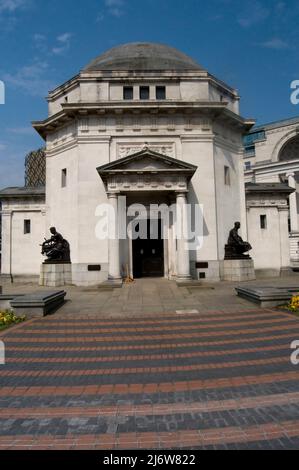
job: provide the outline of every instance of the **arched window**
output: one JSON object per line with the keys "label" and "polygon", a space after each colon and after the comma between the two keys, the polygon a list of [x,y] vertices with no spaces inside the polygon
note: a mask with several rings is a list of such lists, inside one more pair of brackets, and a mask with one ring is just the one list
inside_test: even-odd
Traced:
{"label": "arched window", "polygon": [[292,160],[299,159],[299,135],[291,139],[284,145],[279,154],[279,161],[287,161]]}

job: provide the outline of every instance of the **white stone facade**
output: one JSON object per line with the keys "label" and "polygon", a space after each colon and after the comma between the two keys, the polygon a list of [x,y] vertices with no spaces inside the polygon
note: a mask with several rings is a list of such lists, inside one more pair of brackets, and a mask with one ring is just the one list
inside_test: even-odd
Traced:
{"label": "white stone facade", "polygon": [[[271,198],[269,191],[267,196],[261,194],[253,203],[252,196],[247,198],[247,205],[249,236],[251,240],[256,241],[253,253],[257,270],[276,274],[289,267],[296,268],[299,264],[299,208],[298,204],[299,190],[299,118],[290,119],[254,128],[246,138],[245,158],[245,182],[253,182],[257,184],[274,184]],[[281,183],[292,188],[294,192],[282,195],[279,188]],[[260,219],[262,215],[266,217],[267,227],[262,230],[260,226]]]}
{"label": "white stone facade", "polygon": [[[25,277],[29,279],[38,277],[40,266],[43,260],[39,244],[42,243],[45,232],[45,213],[44,195],[34,195],[24,198],[24,194],[17,197],[9,197],[2,201],[2,245],[1,274],[5,277],[9,278],[13,281]],[[30,221],[30,233],[25,233],[25,221]]]}
{"label": "white stone facade", "polygon": [[[6,195],[0,194],[3,204],[3,241],[2,274],[39,274],[41,261],[38,244],[49,235],[48,229],[53,225],[70,242],[72,267],[72,284],[85,286],[96,285],[108,279],[117,279],[129,273],[132,278],[134,271],[134,246],[130,240],[100,240],[95,236],[97,206],[105,203],[117,207],[116,195],[125,195],[130,203],[142,203],[146,207],[152,203],[176,204],[184,212],[186,203],[203,207],[203,243],[200,248],[186,253],[181,240],[164,241],[163,251],[164,277],[186,279],[191,276],[209,281],[217,281],[223,278],[224,247],[230,230],[236,220],[241,222],[241,236],[248,238],[244,182],[242,137],[254,123],[239,116],[239,97],[236,91],[215,78],[199,66],[178,60],[178,68],[173,64],[161,70],[151,67],[133,70],[129,66],[121,68],[112,56],[110,70],[96,65],[84,69],[78,75],[48,94],[49,116],[43,121],[34,122],[34,127],[46,141],[46,189],[45,200],[31,218],[34,227],[25,261],[18,251],[14,251],[15,258],[12,264],[9,259],[9,231],[5,217]],[[124,172],[114,180],[101,178],[101,168],[132,157],[131,167],[113,169]],[[145,156],[136,158],[145,148],[149,152],[148,159],[158,155],[154,163],[159,165],[149,173]],[[13,246],[17,246],[23,239],[21,228],[12,234]],[[183,166],[195,169],[189,177],[181,175],[179,171]],[[25,202],[20,195],[18,202],[23,209],[21,220],[27,217]],[[148,99],[140,99],[141,87],[145,87]],[[125,87],[130,88],[131,99],[124,99]],[[156,98],[159,86],[166,95],[161,99]],[[89,265],[100,265],[101,271],[90,270]],[[135,172],[129,182],[126,176],[127,171]],[[144,52],[146,61],[146,47],[138,45]],[[173,164],[174,175],[167,170]],[[166,229],[171,232],[172,228],[170,224]]]}

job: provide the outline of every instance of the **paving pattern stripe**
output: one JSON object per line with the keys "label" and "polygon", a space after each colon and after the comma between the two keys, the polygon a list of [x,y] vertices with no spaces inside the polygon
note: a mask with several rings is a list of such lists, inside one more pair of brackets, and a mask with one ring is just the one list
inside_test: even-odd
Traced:
{"label": "paving pattern stripe", "polygon": [[[226,323],[238,320],[242,320],[246,321],[252,319],[272,319],[281,318],[280,312],[263,312],[255,315],[245,314],[240,314],[232,316],[227,314],[222,316],[203,316],[200,314],[195,318],[190,318],[178,315],[178,318],[172,319],[171,324],[173,325],[207,323],[212,323],[216,321],[220,321],[226,324]],[[50,331],[55,328],[77,328],[84,331],[89,328],[94,327],[100,327],[104,330],[114,326],[116,321],[110,321],[104,322],[97,320],[87,321],[82,325],[82,320],[76,322],[72,321],[43,321],[37,320],[29,326],[24,324],[23,332],[27,330],[27,328],[35,329],[44,328]],[[134,326],[130,326],[130,323],[123,321],[117,321],[118,327],[136,328],[147,327],[151,327],[151,325],[158,325],[162,324],[169,325],[169,320],[161,320],[160,319],[149,321],[145,320],[137,322],[134,322]],[[289,313],[286,318],[294,319],[294,317]]]}
{"label": "paving pattern stripe", "polygon": [[[60,347],[54,346],[50,347],[46,346],[42,347],[37,346],[19,346],[17,342],[16,344],[9,344],[9,348],[13,348],[14,351],[23,352],[44,352],[42,353],[51,352],[61,352],[74,351],[79,353],[85,351],[89,351],[108,352],[106,351],[140,350],[141,346],[139,345],[126,345],[122,346],[118,345],[106,346],[93,346],[89,347],[83,346],[68,346]],[[293,330],[292,333],[288,333],[279,335],[266,336],[249,338],[245,338],[234,340],[208,341],[203,343],[204,347],[234,344],[245,344],[266,341],[280,340],[288,337],[291,342],[293,339]],[[179,343],[167,343],[162,345],[150,344],[142,345],[142,351],[150,350],[164,349],[174,349],[192,347],[197,347],[201,344],[197,342]]]}
{"label": "paving pattern stripe", "polygon": [[[238,363],[236,367],[240,367],[240,363],[246,362],[246,363],[262,359],[266,361],[273,360],[274,362],[270,364],[276,366],[282,363],[279,361],[285,359],[285,364],[290,368],[295,367],[290,363],[291,350],[282,350],[284,351],[258,352],[243,353],[238,355],[231,354],[227,356],[218,355],[205,357],[197,356],[182,358],[148,359],[144,361],[138,359],[130,361],[129,368],[136,371],[136,377],[144,375],[144,368],[151,376],[152,381],[156,373],[157,380],[161,380],[160,371],[170,374],[177,373],[179,378],[184,377],[183,371],[186,371],[189,378],[193,378],[193,367],[204,367],[200,372],[206,372],[201,374],[201,378],[207,376],[208,366],[215,371],[215,376],[219,376],[219,370],[223,364],[225,368],[222,376],[226,376],[226,365]],[[126,360],[114,361],[109,360],[104,362],[96,360],[77,361],[74,357],[73,361],[65,362],[64,361],[36,363],[14,363],[6,362],[5,369],[7,372],[26,373],[34,373],[33,377],[36,377],[37,371],[41,369],[50,374],[47,377],[55,376],[55,370],[59,370],[59,377],[68,377],[71,369],[77,378],[76,371],[82,372],[83,369],[87,371],[94,371],[99,370],[98,374],[92,373],[90,378],[102,375],[106,378],[102,380],[107,382],[107,375],[113,376],[121,374],[114,374],[115,368],[119,371],[123,368],[127,368],[128,364]],[[269,369],[269,363],[262,363],[256,365],[256,373],[265,372],[265,366]],[[175,370],[168,370],[169,367],[174,367]],[[247,367],[253,367],[250,363]],[[140,379],[144,383],[144,377]],[[0,384],[4,380],[0,378]],[[155,370],[158,369],[157,375]],[[29,378],[26,374],[25,378]],[[116,381],[120,380],[116,378]]]}
{"label": "paving pattern stripe", "polygon": [[[294,326],[294,335],[299,333],[299,322],[291,325],[277,325],[273,327],[261,327],[253,329],[227,330],[228,331],[220,330],[218,336],[228,336],[241,335],[270,332],[274,331],[289,330],[290,326]],[[78,335],[77,337],[68,336],[51,338],[53,343],[59,343],[76,342],[79,338],[81,342],[109,342],[116,343],[120,342],[119,336],[107,336],[101,337],[97,336],[91,337],[83,337]],[[145,335],[141,338],[138,336],[127,336],[123,339],[127,342],[131,341],[136,342],[138,339],[143,341],[147,340],[152,341],[154,340],[159,341],[169,339],[174,339],[177,341],[181,338],[191,338],[198,337],[198,333],[181,334],[177,333],[178,334],[167,334]],[[35,337],[24,338],[24,335],[15,335],[5,338],[5,343],[16,342],[16,338],[19,343],[35,342],[33,343],[42,343],[45,339],[39,336]],[[206,332],[200,332],[200,338],[211,337],[211,331]],[[217,336],[214,332],[213,336]]]}
{"label": "paving pattern stripe", "polygon": [[67,416],[60,418],[49,416],[29,419],[17,418],[0,419],[0,435],[20,436],[28,433],[42,435],[67,434],[68,429],[72,434],[81,435],[92,432],[96,434],[111,433],[129,433],[137,431],[165,432],[172,431],[197,430],[204,431],[212,427],[222,427],[262,425],[266,422],[271,423],[288,420],[299,420],[299,411],[295,403],[268,407],[230,410],[213,411],[205,413],[199,412],[155,415],[116,415],[78,416]]}
{"label": "paving pattern stripe", "polygon": [[0,391],[0,397],[16,397],[53,396],[57,397],[62,396],[77,396],[95,394],[100,396],[114,394],[112,395],[133,394],[172,393],[180,391],[190,391],[203,390],[231,388],[261,384],[282,383],[288,381],[293,381],[297,384],[299,380],[299,371],[286,371],[282,373],[269,373],[260,375],[234,376],[227,378],[202,379],[198,380],[153,383],[109,384],[96,385],[62,386],[1,386]]}
{"label": "paving pattern stripe", "polygon": [[[273,341],[257,341],[250,343],[232,343],[228,346],[203,344],[198,345],[188,344],[183,347],[178,346],[177,348],[164,346],[163,344],[158,348],[153,349],[145,347],[141,347],[133,349],[128,348],[119,350],[112,347],[108,349],[93,347],[80,349],[80,347],[67,349],[62,351],[58,348],[45,349],[41,348],[28,348],[22,349],[22,358],[27,359],[59,358],[64,357],[68,360],[75,357],[84,358],[92,357],[97,358],[106,357],[112,359],[116,357],[126,357],[133,356],[140,357],[144,355],[152,356],[163,355],[203,353],[211,354],[214,352],[217,354],[224,350],[228,350],[230,354],[234,354],[234,350],[245,349],[249,351],[259,348],[271,346],[289,349],[294,336],[288,335],[287,337],[278,339]],[[10,344],[6,351],[6,360],[20,360],[20,351],[16,351]]]}
{"label": "paving pattern stripe", "polygon": [[47,371],[49,370],[37,370],[9,371],[4,369],[1,373],[1,377],[57,377],[66,376],[70,377],[79,376],[91,376],[96,375],[98,376],[107,374],[112,375],[116,375],[135,374],[139,373],[144,374],[152,374],[166,372],[173,373],[187,371],[185,372],[215,369],[222,369],[238,367],[261,366],[275,364],[290,364],[290,357],[276,357],[274,358],[269,358],[253,360],[234,361],[222,363],[194,364],[190,365],[172,366],[171,365],[156,367],[125,367],[102,369],[98,368],[94,369],[90,369],[62,370],[58,369]]}
{"label": "paving pattern stripe", "polygon": [[282,372],[291,372],[295,367],[290,363],[285,364],[279,363],[273,363],[264,365],[248,365],[246,368],[238,366],[227,368],[220,367],[201,370],[185,370],[171,371],[151,372],[145,373],[137,372],[126,374],[112,374],[109,368],[104,372],[89,374],[88,372],[78,375],[71,375],[66,371],[62,374],[58,376],[54,374],[46,376],[40,376],[37,374],[29,376],[13,376],[0,378],[0,384],[11,387],[16,385],[26,387],[33,387],[37,386],[46,387],[53,387],[58,386],[67,387],[71,386],[78,387],[84,385],[88,386],[107,385],[123,385],[124,383],[128,386],[135,383],[147,385],[153,385],[165,382],[178,382],[228,378],[232,376],[253,375],[257,377],[264,374],[274,374]]}
{"label": "paving pattern stripe", "polygon": [[266,346],[254,348],[245,348],[233,350],[207,351],[200,351],[189,353],[159,354],[145,355],[146,354],[136,355],[126,355],[111,357],[112,356],[97,357],[99,356],[78,357],[78,355],[68,358],[64,356],[58,357],[44,356],[40,358],[33,357],[29,358],[20,357],[16,358],[7,357],[6,361],[6,365],[15,364],[25,364],[62,363],[88,363],[97,362],[101,363],[110,362],[133,361],[167,360],[202,357],[227,356],[238,354],[248,354],[262,352],[280,351],[284,352],[289,351],[291,352],[289,343],[282,345]]}
{"label": "paving pattern stripe", "polygon": [[98,449],[133,449],[137,448],[148,449],[149,447],[166,448],[179,448],[184,445],[188,446],[202,446],[218,444],[239,443],[261,441],[265,441],[282,437],[286,437],[290,438],[299,436],[299,420],[290,420],[278,423],[267,423],[259,425],[247,426],[238,426],[200,430],[186,430],[175,432],[141,432],[108,434],[90,434],[76,435],[69,433],[65,435],[48,436],[34,435],[12,436],[8,435],[0,436],[0,448],[29,448],[34,447],[48,449],[46,448],[58,449],[63,446],[69,448],[76,447],[81,444],[89,447],[94,445]]}
{"label": "paving pattern stripe", "polygon": [[[62,321],[83,319],[99,319],[99,314],[101,321],[111,321],[111,319],[131,321],[133,322],[143,320],[143,314],[146,313],[146,319],[162,318],[160,317],[172,319],[174,315],[177,317],[189,317],[201,315],[214,315],[235,314],[256,312],[259,310],[253,305],[245,308],[242,304],[235,305],[236,296],[228,305],[224,300],[223,307],[216,310],[216,308],[211,308],[211,304],[210,299],[205,299],[199,297],[195,298],[189,295],[185,295],[182,303],[178,303],[174,297],[170,302],[159,299],[157,304],[154,297],[147,298],[137,303],[128,301],[127,299],[114,299],[110,300],[103,305],[98,303],[91,304],[89,299],[86,299],[86,304],[83,313],[78,311],[75,306],[73,312],[70,304],[60,312],[63,314]],[[274,308],[261,308],[260,312],[269,312],[278,311],[284,314],[293,314],[285,309]],[[222,302],[218,296],[218,303]],[[81,299],[83,305],[85,301]]]}
{"label": "paving pattern stripe", "polygon": [[213,400],[202,402],[157,404],[146,404],[142,405],[126,404],[121,404],[114,406],[82,406],[78,407],[74,406],[47,408],[26,408],[22,409],[14,407],[10,407],[0,408],[1,412],[0,419],[16,419],[20,418],[24,419],[59,418],[65,418],[69,417],[76,418],[80,417],[111,416],[144,416],[177,414],[198,413],[208,413],[218,411],[237,410],[246,409],[271,407],[275,405],[280,405],[298,403],[299,399],[299,392],[290,393],[276,394],[268,396],[262,396],[222,400]]}
{"label": "paving pattern stripe", "polygon": [[[229,450],[238,451],[249,450],[262,450],[266,451],[283,450],[299,450],[299,437],[297,436],[288,438],[284,436],[277,439],[274,439],[259,441],[241,442],[224,444],[220,443],[212,445],[196,446],[192,446],[191,450],[206,451]],[[185,445],[178,448],[183,451],[190,450],[186,442]]]}
{"label": "paving pattern stripe", "polygon": [[[178,314],[174,313],[174,310],[167,312],[165,311],[159,314],[148,311],[145,318],[140,315],[133,317],[119,317],[111,319],[111,316],[101,316],[99,319],[99,314],[89,314],[71,313],[67,313],[62,317],[56,318],[49,316],[42,320],[38,319],[35,321],[43,324],[45,320],[48,323],[70,323],[68,322],[80,323],[84,318],[87,322],[96,320],[104,324],[112,324],[116,321],[122,323],[140,323],[155,322],[155,320],[168,322],[174,320],[185,319],[198,319],[198,318],[215,316],[215,319],[227,316],[233,316],[243,314],[251,314],[257,316],[267,313],[272,314],[279,314],[287,316],[293,316],[290,312],[283,310],[278,310],[274,308],[262,308],[264,309],[254,307],[246,308],[240,306],[232,308],[219,308],[218,310],[207,308],[201,306],[199,313],[188,313]],[[194,306],[185,306],[185,311],[195,308]]]}
{"label": "paving pattern stripe", "polygon": [[[225,325],[212,323],[208,325],[184,326],[184,325],[173,327],[171,325],[163,327],[139,328],[134,327],[132,328],[119,328],[117,327],[104,330],[100,328],[93,328],[84,330],[84,335],[93,334],[101,334],[105,335],[108,333],[120,334],[131,333],[144,333],[167,331],[177,332],[184,331],[190,331],[213,330],[225,331],[232,328],[241,326],[242,327],[256,325],[256,320],[252,321],[240,322],[233,322]],[[49,330],[45,328],[38,330],[24,328],[22,331],[22,336],[33,335],[39,335],[41,338],[43,334],[47,337],[51,337],[51,335],[68,335],[77,334],[82,335],[82,331],[79,329],[52,330],[49,334]],[[273,324],[288,324],[285,318],[279,318],[277,319],[262,319],[259,323],[261,329],[264,325]],[[291,319],[289,320],[290,326],[299,323]]]}
{"label": "paving pattern stripe", "polygon": [[[135,394],[130,388],[130,393],[106,394],[97,394],[97,386],[92,390],[86,390],[92,392],[71,396],[67,395],[49,396],[41,394],[40,396],[8,396],[0,397],[0,408],[12,407],[15,408],[51,407],[86,406],[99,406],[121,404],[134,404],[138,405],[145,404],[187,403],[195,401],[199,402],[210,401],[221,401],[229,399],[235,399],[259,396],[268,396],[289,393],[295,393],[299,392],[299,381],[291,380],[288,379],[282,382],[271,383],[242,384],[238,386],[219,388],[213,388],[193,390],[182,390],[178,389],[172,392],[164,391],[155,391],[149,394],[143,392],[142,384],[135,384]],[[185,385],[182,381],[180,385]]]}

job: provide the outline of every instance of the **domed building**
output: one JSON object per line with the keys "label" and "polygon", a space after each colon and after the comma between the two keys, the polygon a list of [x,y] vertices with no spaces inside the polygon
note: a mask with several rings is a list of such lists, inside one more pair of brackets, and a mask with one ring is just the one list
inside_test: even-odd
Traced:
{"label": "domed building", "polygon": [[[169,46],[149,43],[131,43],[112,48],[89,63],[76,76],[49,93],[48,97],[49,113],[45,120],[33,122],[33,126],[46,142],[46,188],[8,188],[0,193],[3,206],[3,239],[2,276],[38,276],[42,261],[39,245],[44,237],[49,238],[49,228],[54,226],[69,242],[71,249],[71,264],[67,276],[68,282],[78,285],[96,285],[107,280],[117,285],[123,277],[160,276],[184,282],[192,278],[210,281],[225,279],[224,266],[224,251],[229,232],[235,221],[240,221],[242,238],[247,239],[247,228],[243,164],[243,136],[253,127],[254,121],[239,116],[239,96],[237,91],[216,78],[190,57]],[[156,237],[140,236],[141,227],[146,227],[148,235],[156,227]],[[55,285],[57,277],[48,277],[47,285]],[[288,266],[289,260],[282,258],[281,265]],[[281,236],[288,238],[287,227]],[[161,217],[162,211],[167,212],[168,217]],[[178,224],[182,235],[178,236],[177,230]]]}

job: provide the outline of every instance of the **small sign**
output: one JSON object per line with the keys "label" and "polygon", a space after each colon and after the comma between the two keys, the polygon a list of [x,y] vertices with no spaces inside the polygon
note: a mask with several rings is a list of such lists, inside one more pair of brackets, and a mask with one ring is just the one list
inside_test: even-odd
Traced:
{"label": "small sign", "polygon": [[88,271],[101,271],[101,265],[88,265]]}
{"label": "small sign", "polygon": [[207,262],[196,262],[196,269],[208,269],[209,265],[209,263]]}

